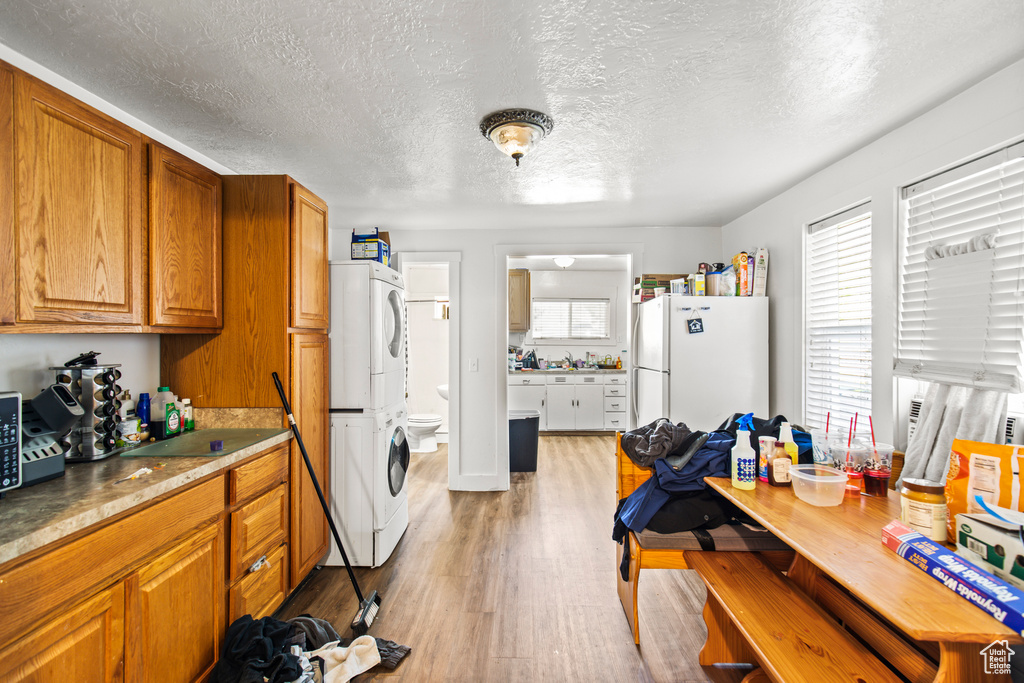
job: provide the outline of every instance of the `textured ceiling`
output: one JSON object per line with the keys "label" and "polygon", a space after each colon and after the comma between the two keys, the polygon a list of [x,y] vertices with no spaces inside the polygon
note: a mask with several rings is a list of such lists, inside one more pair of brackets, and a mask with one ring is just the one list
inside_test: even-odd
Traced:
{"label": "textured ceiling", "polygon": [[[379,0],[8,0],[0,4],[0,42],[239,173],[289,173],[329,201],[333,227],[454,228],[669,225],[720,225],[1024,55],[1024,4],[1021,0],[955,1],[865,0],[647,0]],[[481,116],[507,106],[540,109],[555,118],[555,130],[518,168],[479,134]]]}

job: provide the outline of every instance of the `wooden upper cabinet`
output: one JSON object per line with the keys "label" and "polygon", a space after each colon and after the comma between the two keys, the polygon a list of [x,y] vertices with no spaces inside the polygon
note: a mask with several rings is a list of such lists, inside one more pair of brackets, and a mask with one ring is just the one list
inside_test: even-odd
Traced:
{"label": "wooden upper cabinet", "polygon": [[15,323],[17,297],[15,216],[14,153],[14,74],[11,68],[0,61],[0,325]]}
{"label": "wooden upper cabinet", "polygon": [[508,289],[508,309],[509,331],[524,332],[530,330],[530,301],[530,271],[526,269],[512,269],[508,271],[509,280]]}
{"label": "wooden upper cabinet", "polygon": [[16,226],[18,245],[18,321],[33,322],[143,324],[143,289],[145,274],[142,257],[143,219],[142,199],[143,139],[139,133],[50,86],[19,72],[15,78],[16,202]]}
{"label": "wooden upper cabinet", "polygon": [[149,321],[151,325],[218,328],[222,326],[222,227],[221,218],[222,184],[220,176],[197,163],[160,145],[149,144],[149,270],[150,274]]}
{"label": "wooden upper cabinet", "polygon": [[323,201],[297,183],[291,183],[291,237],[292,241],[291,268],[291,327],[298,328],[326,330],[328,326],[328,237],[327,206]]}

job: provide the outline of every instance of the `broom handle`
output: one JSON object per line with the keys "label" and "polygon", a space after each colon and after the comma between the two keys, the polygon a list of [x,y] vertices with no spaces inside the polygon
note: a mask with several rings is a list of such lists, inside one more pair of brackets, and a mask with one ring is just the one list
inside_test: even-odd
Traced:
{"label": "broom handle", "polygon": [[284,406],[290,426],[297,441],[308,472],[310,476],[326,518],[343,560],[358,600],[360,604],[365,600],[360,589],[334,522],[327,503],[317,479],[289,403],[278,375],[275,370],[272,375],[276,387]]}

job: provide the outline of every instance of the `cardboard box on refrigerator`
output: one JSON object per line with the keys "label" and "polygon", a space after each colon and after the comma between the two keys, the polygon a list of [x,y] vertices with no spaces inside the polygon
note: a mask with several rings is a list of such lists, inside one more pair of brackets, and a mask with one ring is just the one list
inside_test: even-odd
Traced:
{"label": "cardboard box on refrigerator", "polygon": [[758,248],[756,254],[753,255],[753,273],[751,278],[752,296],[766,296],[766,287],[768,267],[768,251],[764,248]]}

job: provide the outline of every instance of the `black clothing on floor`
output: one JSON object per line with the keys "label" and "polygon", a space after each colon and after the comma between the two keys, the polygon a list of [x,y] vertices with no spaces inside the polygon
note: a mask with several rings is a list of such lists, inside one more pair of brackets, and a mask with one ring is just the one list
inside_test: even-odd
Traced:
{"label": "black clothing on floor", "polygon": [[211,674],[211,683],[290,683],[302,676],[302,669],[298,658],[289,652],[291,645],[304,645],[304,636],[291,625],[268,616],[256,621],[249,615],[244,615],[231,624],[226,633],[222,653]]}
{"label": "black clothing on floor", "polygon": [[342,640],[340,636],[328,621],[313,617],[308,614],[304,614],[287,621],[306,637],[304,651],[314,651],[320,649],[329,642]]}

